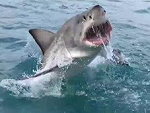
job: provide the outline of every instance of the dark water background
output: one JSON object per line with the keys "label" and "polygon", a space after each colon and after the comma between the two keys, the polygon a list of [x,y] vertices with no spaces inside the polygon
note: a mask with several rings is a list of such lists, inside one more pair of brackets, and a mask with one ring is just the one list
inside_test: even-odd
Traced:
{"label": "dark water background", "polygon": [[76,0],[7,0],[3,1],[1,0],[0,3],[0,81],[7,78],[16,79],[23,78],[24,75],[33,75],[35,69],[37,69],[39,60],[41,56],[40,50],[28,32],[29,29],[34,28],[40,28],[57,31],[66,20],[94,5],[99,4],[105,8],[110,19],[113,25],[113,32],[112,43],[113,47],[121,49],[129,60],[131,67],[102,64],[97,65],[95,68],[86,68],[79,76],[73,77],[67,81],[63,90],[65,97],[46,96],[38,98],[23,97],[15,96],[4,88],[0,88],[0,113],[150,113],[150,0],[82,0],[84,1]]}

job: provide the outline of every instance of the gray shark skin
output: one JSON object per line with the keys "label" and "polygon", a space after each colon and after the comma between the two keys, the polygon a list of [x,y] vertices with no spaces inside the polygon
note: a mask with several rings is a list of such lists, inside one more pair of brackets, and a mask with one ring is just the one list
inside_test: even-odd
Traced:
{"label": "gray shark skin", "polygon": [[35,77],[53,71],[59,71],[67,67],[65,70],[68,75],[71,70],[78,71],[79,71],[91,62],[99,53],[104,54],[100,51],[104,49],[103,46],[109,44],[110,38],[110,36],[112,29],[111,25],[109,21],[106,17],[106,12],[103,7],[99,6],[101,5],[97,5],[84,12],[73,17],[66,22],[64,24],[60,29],[58,32],[54,33],[46,30],[38,29],[33,29],[29,30],[29,32],[33,37],[41,49],[43,54],[42,67],[39,73],[36,74]]}

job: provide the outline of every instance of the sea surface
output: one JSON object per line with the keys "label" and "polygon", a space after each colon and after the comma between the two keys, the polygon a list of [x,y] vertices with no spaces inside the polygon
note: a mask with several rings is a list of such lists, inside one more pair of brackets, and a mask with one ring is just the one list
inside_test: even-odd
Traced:
{"label": "sea surface", "polygon": [[[1,0],[0,3],[0,113],[150,113],[150,0],[5,0]],[[99,63],[99,59],[95,59],[95,63],[93,63],[91,67],[87,67],[76,76],[74,76],[65,80],[55,79],[51,76],[48,77],[44,76],[36,81],[32,80],[25,81],[22,79],[33,76],[40,66],[40,62],[43,57],[39,48],[28,31],[29,29],[36,28],[46,29],[55,32],[61,27],[66,20],[79,13],[97,4],[103,6],[107,12],[108,17],[111,21],[113,28],[113,33],[111,43],[113,48],[117,48],[121,50],[130,63],[130,66],[115,65],[104,63],[103,64]],[[28,85],[32,86],[31,90]],[[49,83],[49,79],[53,79]],[[71,72],[74,74],[77,72]]]}

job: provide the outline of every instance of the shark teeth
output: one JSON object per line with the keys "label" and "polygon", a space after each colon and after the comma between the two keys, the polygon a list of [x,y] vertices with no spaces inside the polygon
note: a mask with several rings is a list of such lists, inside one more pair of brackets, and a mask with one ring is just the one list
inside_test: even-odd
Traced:
{"label": "shark teeth", "polygon": [[88,29],[85,36],[87,38],[83,39],[90,42],[88,43],[91,43],[95,45],[102,45],[104,41],[104,44],[107,44],[109,42],[110,38],[110,33],[112,30],[111,23],[110,25],[109,21],[106,21],[105,23],[98,25],[94,25],[88,28]]}

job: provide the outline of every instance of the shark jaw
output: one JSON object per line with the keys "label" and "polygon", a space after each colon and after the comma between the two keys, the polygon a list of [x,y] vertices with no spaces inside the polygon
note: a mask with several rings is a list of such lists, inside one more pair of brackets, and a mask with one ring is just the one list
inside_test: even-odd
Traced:
{"label": "shark jaw", "polygon": [[93,25],[87,28],[83,41],[85,42],[85,44],[90,46],[93,47],[101,46],[106,45],[109,43],[112,29],[112,27],[109,21],[107,20],[106,22],[98,25]]}

